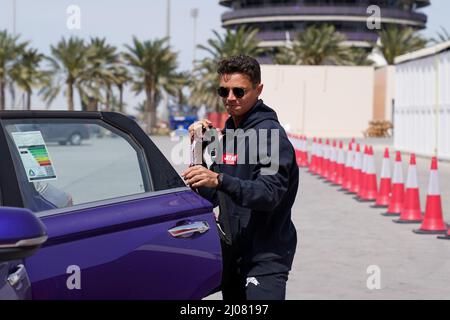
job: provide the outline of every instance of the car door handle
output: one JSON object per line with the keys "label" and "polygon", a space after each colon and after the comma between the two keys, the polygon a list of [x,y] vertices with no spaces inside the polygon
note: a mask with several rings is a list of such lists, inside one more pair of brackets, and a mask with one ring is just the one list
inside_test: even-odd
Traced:
{"label": "car door handle", "polygon": [[25,266],[22,264],[18,264],[17,267],[16,271],[8,276],[7,280],[11,287],[16,287],[20,282],[26,278],[26,273]]}
{"label": "car door handle", "polygon": [[189,223],[188,224],[180,226],[175,227],[168,230],[169,233],[174,237],[179,237],[184,238],[193,236],[196,233],[203,233],[207,232],[210,228],[207,222],[205,221]]}

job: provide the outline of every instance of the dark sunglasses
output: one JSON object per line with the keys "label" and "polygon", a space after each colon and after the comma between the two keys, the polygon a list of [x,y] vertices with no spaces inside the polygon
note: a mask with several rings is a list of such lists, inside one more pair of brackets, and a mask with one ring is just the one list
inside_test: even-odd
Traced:
{"label": "dark sunglasses", "polygon": [[[245,94],[245,89],[243,88],[237,87],[233,87],[232,90],[234,96],[239,99],[243,97]],[[219,96],[223,98],[227,98],[229,95],[230,89],[225,87],[219,87],[217,91]]]}

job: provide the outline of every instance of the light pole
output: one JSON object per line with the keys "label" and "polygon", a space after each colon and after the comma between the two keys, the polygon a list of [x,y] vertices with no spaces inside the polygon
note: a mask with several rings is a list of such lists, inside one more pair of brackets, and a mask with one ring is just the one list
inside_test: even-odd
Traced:
{"label": "light pole", "polygon": [[16,0],[12,0],[13,12],[13,27],[12,32],[13,30],[13,36],[17,35],[16,34]]}
{"label": "light pole", "polygon": [[197,20],[199,11],[198,8],[193,8],[191,11],[191,16],[193,19],[193,58],[193,65],[194,65],[196,58],[196,40],[197,24]]}
{"label": "light pole", "polygon": [[167,5],[166,28],[166,37],[168,38],[168,42],[170,45],[170,37],[171,29],[170,31],[171,9],[171,0],[167,0]]}
{"label": "light pole", "polygon": [[[166,22],[166,31],[167,43],[170,50],[170,42],[171,32],[170,28],[171,16],[171,0],[167,0]],[[167,91],[163,90],[163,108],[164,108],[160,116],[161,119],[167,121],[168,119],[169,99],[169,95]]]}

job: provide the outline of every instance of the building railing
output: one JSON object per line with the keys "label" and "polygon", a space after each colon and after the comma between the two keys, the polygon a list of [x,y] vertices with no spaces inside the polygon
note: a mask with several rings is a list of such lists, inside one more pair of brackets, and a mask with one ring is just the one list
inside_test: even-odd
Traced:
{"label": "building railing", "polygon": [[[361,41],[376,42],[378,39],[378,34],[375,32],[370,32],[348,31],[339,31],[345,35],[348,41]],[[286,41],[286,31],[262,31],[257,34],[257,38],[261,41]],[[289,31],[289,39],[293,42],[298,31],[294,32],[295,31]]]}
{"label": "building railing", "polygon": [[[367,7],[334,6],[308,6],[293,5],[289,6],[278,6],[261,8],[243,9],[227,12],[222,15],[222,22],[234,19],[274,16],[311,15],[355,16],[371,16],[367,12]],[[406,11],[399,9],[385,8],[381,8],[381,18],[388,18],[410,20],[421,23],[426,24],[427,20],[427,16],[423,13]]]}

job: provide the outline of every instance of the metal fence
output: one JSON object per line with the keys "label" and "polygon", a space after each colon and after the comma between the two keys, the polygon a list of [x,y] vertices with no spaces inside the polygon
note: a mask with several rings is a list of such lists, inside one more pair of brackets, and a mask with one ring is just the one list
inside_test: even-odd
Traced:
{"label": "metal fence", "polygon": [[419,155],[432,156],[436,154],[439,158],[450,160],[450,51],[448,50],[434,55],[396,65],[396,96],[394,110],[394,145],[397,150],[415,153]]}

